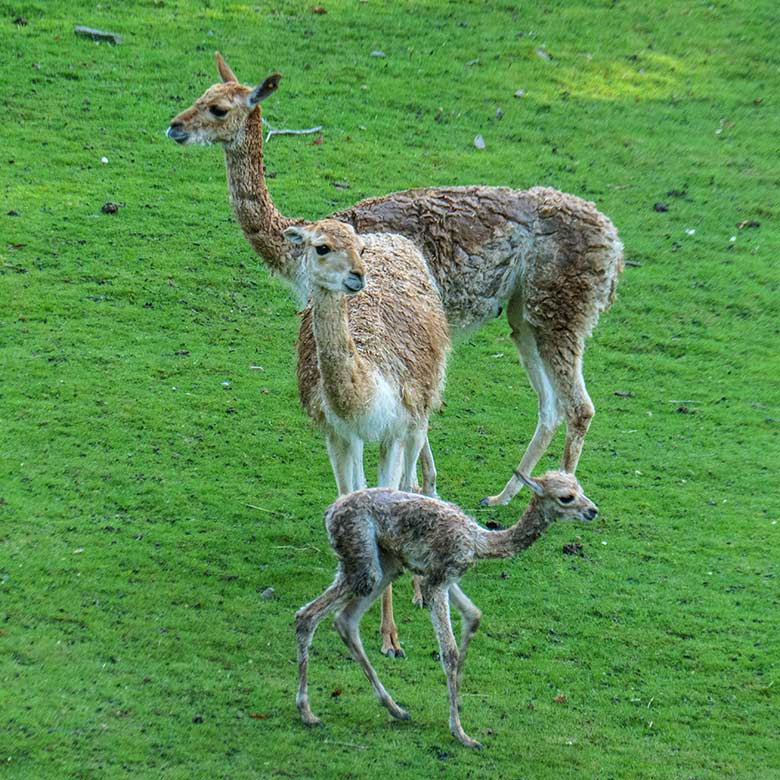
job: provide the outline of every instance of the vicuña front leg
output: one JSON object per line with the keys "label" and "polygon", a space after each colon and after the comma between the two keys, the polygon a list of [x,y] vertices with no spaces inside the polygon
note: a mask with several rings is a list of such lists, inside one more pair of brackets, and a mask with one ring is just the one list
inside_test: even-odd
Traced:
{"label": "vicu\u00f1a front leg", "polygon": [[382,615],[381,620],[380,633],[382,637],[382,643],[381,652],[388,657],[393,658],[401,658],[405,657],[405,652],[400,646],[397,629],[394,619],[392,592],[392,585],[389,584],[382,595],[381,608]]}
{"label": "vicu\u00f1a front leg", "polygon": [[441,588],[435,591],[431,600],[431,615],[434,628],[439,644],[442,665],[446,676],[448,690],[450,715],[449,719],[450,731],[464,746],[472,748],[482,748],[481,744],[466,734],[461,725],[458,702],[459,674],[459,652],[451,626],[448,591]]}
{"label": "vicu\u00f1a front leg", "polygon": [[424,605],[424,601],[422,592],[421,587],[421,577],[416,575],[412,577],[413,583],[413,596],[412,601],[413,605],[422,608]]}
{"label": "vicu\u00f1a front leg", "polygon": [[471,601],[457,584],[451,584],[450,589],[450,598],[462,616],[462,628],[461,641],[459,649],[458,670],[458,686],[460,687],[463,668],[470,643],[478,629],[481,621],[482,613]]}

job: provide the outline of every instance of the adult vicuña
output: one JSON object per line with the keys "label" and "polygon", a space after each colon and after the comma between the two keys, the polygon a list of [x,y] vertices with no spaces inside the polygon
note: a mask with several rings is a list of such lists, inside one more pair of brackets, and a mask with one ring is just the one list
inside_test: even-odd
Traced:
{"label": "adult vicu\u00f1a", "polygon": [[[325,431],[329,455],[340,495],[366,487],[362,452],[366,441],[380,442],[378,486],[411,491],[416,482],[416,462],[427,437],[428,416],[440,403],[449,344],[446,319],[434,284],[420,252],[409,239],[387,233],[358,236],[349,225],[335,220],[323,220],[312,224],[289,227],[283,232],[289,242],[305,247],[305,271],[311,291],[311,303],[303,312],[298,343],[298,383],[301,402],[313,421]],[[392,592],[389,586],[382,600],[382,652],[391,656],[403,656],[392,611]],[[435,470],[426,472],[423,491],[435,496]]]}
{"label": "adult vicu\u00f1a", "polygon": [[[325,513],[325,526],[338,560],[338,569],[331,587],[296,613],[299,678],[297,702],[304,723],[317,726],[322,722],[313,714],[308,701],[308,651],[317,625],[330,611],[337,610],[335,627],[355,660],[360,664],[380,701],[396,719],[409,719],[408,713],[398,706],[383,686],[365,654],[358,631],[362,615],[385,588],[407,568],[420,575],[424,603],[429,608],[440,648],[440,657],[447,679],[451,733],[466,747],[480,747],[479,743],[465,733],[460,723],[458,694],[462,670],[469,644],[478,627],[482,615],[456,583],[471,565],[480,559],[512,556],[533,544],[556,518],[591,520],[597,515],[597,507],[585,496],[574,475],[553,470],[537,480],[518,473],[517,477],[532,490],[531,502],[518,523],[504,531],[488,531],[451,504],[423,496],[378,488],[358,491],[336,501]],[[460,647],[456,644],[450,618],[450,599],[462,616],[462,635]]]}
{"label": "adult vicu\u00f1a", "polygon": [[[516,471],[531,473],[565,417],[567,430],[561,468],[574,473],[594,410],[583,379],[582,364],[585,341],[603,312],[611,305],[623,263],[623,248],[612,222],[591,203],[549,188],[537,187],[523,191],[500,187],[469,186],[413,189],[366,200],[331,216],[351,224],[358,232],[387,232],[405,235],[421,249],[439,290],[452,334],[495,317],[505,301],[512,336],[539,401],[537,427]],[[242,85],[218,53],[218,70],[223,82],[210,87],[193,105],[172,120],[167,134],[179,143],[220,143],[225,151],[230,199],[245,236],[271,269],[290,281],[304,300],[308,296],[300,252],[285,246],[280,233],[296,221],[283,215],[275,208],[266,186],[263,163],[263,132],[259,102],[277,88],[280,76],[276,73],[254,88]],[[501,493],[483,500],[488,504],[506,504],[520,489],[522,482],[514,472]]]}

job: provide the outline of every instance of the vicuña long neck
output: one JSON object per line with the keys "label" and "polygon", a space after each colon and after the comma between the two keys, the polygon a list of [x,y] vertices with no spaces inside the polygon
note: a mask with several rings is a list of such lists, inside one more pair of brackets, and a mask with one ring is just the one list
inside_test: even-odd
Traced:
{"label": "vicu\u00f1a long neck", "polygon": [[350,333],[346,298],[344,294],[315,287],[312,293],[312,321],[319,369],[328,403],[335,413],[341,417],[347,419],[366,412],[371,404],[375,382],[360,356]]}
{"label": "vicu\u00f1a long neck", "polygon": [[552,522],[544,514],[538,501],[534,498],[519,521],[511,528],[501,531],[486,531],[482,537],[478,557],[483,558],[499,558],[510,557],[529,547],[538,540]]}
{"label": "vicu\u00f1a long neck", "polygon": [[263,132],[260,108],[255,108],[248,118],[241,136],[232,144],[225,146],[225,151],[229,196],[236,217],[247,239],[271,270],[290,280],[296,287],[300,285],[299,272],[301,264],[299,252],[288,250],[282,235],[283,230],[296,221],[281,214],[274,205],[266,186],[263,158]]}

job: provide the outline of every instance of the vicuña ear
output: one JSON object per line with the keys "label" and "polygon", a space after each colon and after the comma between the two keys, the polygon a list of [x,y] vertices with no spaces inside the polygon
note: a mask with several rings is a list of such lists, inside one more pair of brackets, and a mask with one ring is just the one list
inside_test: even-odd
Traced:
{"label": "vicu\u00f1a ear", "polygon": [[249,105],[254,106],[266,98],[276,90],[282,77],[280,73],[274,73],[265,79],[263,83],[257,86],[250,94],[247,99]]}
{"label": "vicu\u00f1a ear", "polygon": [[219,74],[223,82],[238,82],[238,80],[231,68],[226,62],[218,50],[215,54],[216,61]]}
{"label": "vicu\u00f1a ear", "polygon": [[283,235],[288,242],[298,245],[305,243],[309,235],[308,230],[301,226],[292,226],[287,228],[283,231]]}
{"label": "vicu\u00f1a ear", "polygon": [[538,496],[544,496],[544,488],[540,482],[518,471],[514,472],[518,478]]}

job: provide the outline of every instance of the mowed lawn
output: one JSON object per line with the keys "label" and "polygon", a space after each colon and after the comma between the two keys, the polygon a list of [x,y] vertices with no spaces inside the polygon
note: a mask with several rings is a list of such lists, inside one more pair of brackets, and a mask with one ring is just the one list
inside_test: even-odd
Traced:
{"label": "mowed lawn", "polygon": [[[82,778],[530,778],[771,780],[780,777],[779,344],[780,12],[772,0],[617,2],[289,2],[19,0],[0,3],[2,136],[0,193],[0,775],[11,780]],[[619,228],[629,261],[615,302],[590,341],[584,370],[597,411],[577,474],[602,513],[590,526],[558,524],[518,560],[487,562],[464,578],[463,587],[486,614],[465,668],[462,717],[465,729],[486,746],[480,753],[463,749],[448,733],[445,683],[427,613],[413,608],[408,577],[396,586],[396,614],[407,659],[380,657],[376,608],[364,620],[363,640],[385,684],[413,720],[392,722],[327,620],[315,636],[311,668],[311,704],[326,728],[307,731],[295,710],[294,610],[326,588],[335,569],[320,518],[336,492],[322,439],[298,407],[295,373],[296,301],[247,245],[229,209],[221,149],[180,148],[162,135],[169,121],[216,80],[215,49],[221,50],[245,84],[282,72],[281,87],[263,106],[267,121],[280,128],[323,127],[316,135],[276,136],[266,145],[266,166],[274,202],[287,214],[316,218],[367,196],[431,184],[549,185],[594,200]],[[537,404],[501,317],[455,346],[444,407],[431,421],[441,494],[484,522],[513,523],[526,505],[527,491],[505,508],[479,509],[479,499],[500,490],[534,431]],[[98,43],[73,35],[77,23],[120,33],[122,44]],[[560,434],[537,471],[556,466],[564,440]]]}

